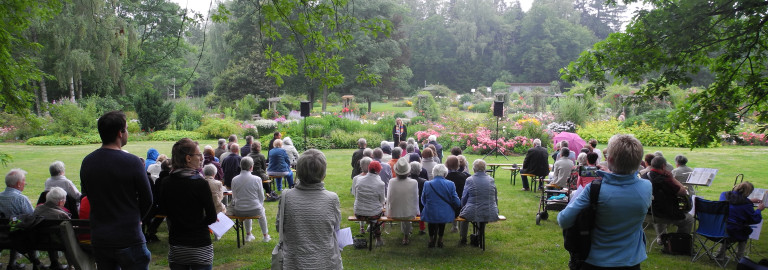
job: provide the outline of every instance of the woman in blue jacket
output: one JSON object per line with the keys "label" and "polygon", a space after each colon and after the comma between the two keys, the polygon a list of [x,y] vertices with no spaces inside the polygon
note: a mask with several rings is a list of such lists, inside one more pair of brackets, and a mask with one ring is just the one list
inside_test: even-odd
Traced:
{"label": "woman in blue jacket", "polygon": [[[747,241],[752,231],[751,224],[756,224],[762,222],[762,217],[761,212],[765,207],[764,203],[756,199],[753,201],[747,197],[753,192],[754,188],[752,183],[746,181],[735,186],[733,190],[721,193],[720,200],[729,202],[729,215],[726,227],[727,232],[729,237],[728,241],[737,242],[737,252],[735,260],[738,261],[744,256]],[[726,248],[727,245],[722,245],[717,255],[718,259],[724,259]],[[760,202],[755,211],[753,204]]]}
{"label": "woman in blue jacket", "polygon": [[454,221],[456,214],[454,209],[461,207],[461,202],[456,192],[456,188],[453,182],[447,180],[445,177],[448,173],[448,169],[442,164],[438,164],[433,169],[434,178],[424,183],[423,194],[422,192],[421,201],[424,206],[423,211],[421,216],[421,220],[428,223],[429,239],[428,247],[443,247],[443,235],[446,223]]}
{"label": "woman in blue jacket", "polygon": [[[281,139],[275,139],[273,149],[269,150],[268,154],[268,158],[267,175],[272,176],[282,176],[286,177],[290,189],[294,187],[293,174],[290,167],[290,160],[288,155],[286,151],[282,149],[283,143]],[[282,191],[282,179],[277,179],[277,187],[278,191]]]}

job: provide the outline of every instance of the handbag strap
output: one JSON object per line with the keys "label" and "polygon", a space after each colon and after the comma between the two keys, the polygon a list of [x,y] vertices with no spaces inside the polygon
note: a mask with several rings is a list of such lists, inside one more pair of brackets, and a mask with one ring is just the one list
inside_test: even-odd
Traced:
{"label": "handbag strap", "polygon": [[284,222],[287,194],[288,194],[290,189],[284,191],[280,199],[281,201],[281,206],[279,212],[279,223],[278,230],[279,236],[278,245],[282,244],[282,243],[284,239],[283,235],[284,227]]}
{"label": "handbag strap", "polygon": [[435,190],[432,184],[434,184],[434,182],[431,182],[429,186],[438,197],[444,201],[449,205],[452,207],[453,207],[453,205],[439,193]]}

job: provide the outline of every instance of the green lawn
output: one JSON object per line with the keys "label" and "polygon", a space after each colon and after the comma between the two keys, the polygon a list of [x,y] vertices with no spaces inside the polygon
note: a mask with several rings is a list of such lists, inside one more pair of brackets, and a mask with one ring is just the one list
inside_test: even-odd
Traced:
{"label": "green lawn", "polygon": [[[349,269],[387,268],[442,269],[566,269],[568,256],[562,245],[561,231],[556,222],[556,212],[552,212],[549,219],[538,226],[534,224],[539,199],[538,194],[520,191],[519,177],[515,186],[510,184],[510,174],[505,171],[496,175],[500,212],[507,217],[508,221],[489,224],[487,234],[487,250],[484,252],[476,248],[458,246],[458,234],[446,232],[446,246],[442,249],[426,249],[427,236],[414,235],[410,246],[400,246],[401,235],[397,226],[390,227],[384,237],[386,245],[371,252],[347,246],[342,253],[345,267]],[[712,186],[698,189],[699,195],[709,199],[717,199],[721,192],[730,189],[737,174],[744,173],[744,179],[755,183],[757,187],[768,188],[768,172],[765,159],[768,147],[722,147],[713,149],[645,148],[646,152],[662,151],[670,159],[679,154],[688,155],[690,167],[718,168],[719,172]],[[0,151],[12,154],[15,160],[2,170],[4,174],[11,168],[20,167],[29,172],[25,194],[34,200],[43,189],[44,182],[48,175],[48,165],[55,160],[61,160],[67,165],[67,177],[79,185],[79,167],[83,157],[100,146],[96,145],[78,146],[44,147],[17,144],[0,144]],[[237,250],[234,233],[229,233],[220,241],[214,243],[215,253],[214,269],[264,269],[269,267],[271,251],[277,241],[277,234],[273,228],[277,203],[267,203],[266,211],[269,218],[270,234],[274,240],[270,243],[252,242]],[[349,193],[351,182],[349,178],[351,150],[325,150],[329,165],[327,173],[326,188],[339,194],[342,207],[343,227],[352,227],[354,233],[358,225],[345,220],[352,213],[353,198]],[[689,257],[663,255],[656,245],[642,265],[644,269],[716,269],[715,264],[704,259],[692,264]],[[149,147],[154,147],[164,154],[169,154],[172,142],[129,142],[125,150],[143,157]],[[153,256],[151,269],[163,269],[167,267],[167,242],[149,244]],[[758,250],[762,252],[758,258],[765,256],[768,245],[765,240],[768,235],[762,232],[760,241],[755,241],[753,251]],[[159,235],[162,241],[167,241],[167,233],[164,224]],[[489,162],[507,162],[502,156],[485,159]],[[509,157],[509,162],[521,164],[523,156]],[[646,232],[649,239],[656,236],[652,229]],[[7,250],[0,259],[7,263]],[[470,162],[480,156],[469,155]],[[200,143],[215,145],[213,140]],[[258,231],[257,222],[254,229]]]}

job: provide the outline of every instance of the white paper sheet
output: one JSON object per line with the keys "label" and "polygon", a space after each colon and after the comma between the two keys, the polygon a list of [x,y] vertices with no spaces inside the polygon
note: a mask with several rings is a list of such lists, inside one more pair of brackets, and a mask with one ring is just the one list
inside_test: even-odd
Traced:
{"label": "white paper sheet", "polygon": [[230,229],[234,226],[234,222],[222,212],[217,213],[217,222],[213,223],[208,226],[211,230],[217,237],[221,237]]}
{"label": "white paper sheet", "polygon": [[759,240],[760,235],[762,226],[763,225],[763,221],[762,221],[759,223],[750,225],[750,226],[753,230],[749,237],[750,239]]}
{"label": "white paper sheet", "polygon": [[346,246],[354,244],[353,243],[353,239],[350,227],[346,227],[341,229],[336,232],[337,236],[337,242],[340,249],[342,249]]}
{"label": "white paper sheet", "polygon": [[694,168],[693,172],[689,176],[686,182],[688,184],[695,185],[710,186],[716,175],[718,171],[717,169],[705,168]]}

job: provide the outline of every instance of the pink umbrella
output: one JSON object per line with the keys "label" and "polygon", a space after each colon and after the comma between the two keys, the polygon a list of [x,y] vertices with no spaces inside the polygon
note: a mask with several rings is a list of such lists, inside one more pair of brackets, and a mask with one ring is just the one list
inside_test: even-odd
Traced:
{"label": "pink umbrella", "polygon": [[582,148],[587,144],[579,135],[575,133],[565,132],[561,132],[553,138],[554,143],[557,144],[561,141],[567,141],[569,145],[568,148],[578,154]]}

